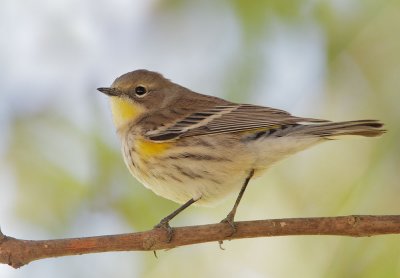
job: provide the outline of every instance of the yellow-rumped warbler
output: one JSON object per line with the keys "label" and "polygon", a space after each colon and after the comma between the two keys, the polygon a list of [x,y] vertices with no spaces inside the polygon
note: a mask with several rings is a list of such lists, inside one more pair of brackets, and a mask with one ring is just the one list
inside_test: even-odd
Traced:
{"label": "yellow-rumped warbler", "polygon": [[248,104],[239,104],[215,97],[199,94],[172,82],[157,73],[145,70],[137,70],[118,77],[110,87],[97,89],[110,97],[113,120],[122,141],[122,150],[125,162],[132,174],[149,189],[161,196],[184,205],[163,219],[156,227],[165,227],[170,229],[168,222],[184,209],[194,203],[201,205],[212,205],[234,192],[240,192],[233,209],[224,220],[234,226],[235,212],[249,180],[254,176],[258,176],[274,163],[290,155],[331,138],[342,135],[378,136],[385,132],[382,128],[383,124],[375,120],[365,120],[338,122],[292,116],[288,112],[272,108]]}

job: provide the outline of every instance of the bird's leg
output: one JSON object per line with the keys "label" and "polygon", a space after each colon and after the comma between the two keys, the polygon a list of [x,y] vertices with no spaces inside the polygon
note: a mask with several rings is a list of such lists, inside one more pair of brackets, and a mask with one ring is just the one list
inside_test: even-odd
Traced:
{"label": "bird's leg", "polygon": [[247,177],[244,182],[238,196],[232,209],[228,214],[225,219],[222,220],[221,223],[227,223],[231,226],[232,230],[232,232],[231,236],[236,232],[236,228],[235,226],[234,219],[237,209],[238,206],[243,196],[248,184],[250,180],[254,174],[254,169],[252,169]]}
{"label": "bird's leg", "polygon": [[154,228],[163,228],[167,231],[168,235],[168,242],[170,242],[172,238],[173,234],[173,229],[170,227],[169,222],[171,220],[181,212],[194,203],[199,199],[196,199],[196,200],[192,198],[170,214],[168,215],[164,218],[156,225],[155,224]]}

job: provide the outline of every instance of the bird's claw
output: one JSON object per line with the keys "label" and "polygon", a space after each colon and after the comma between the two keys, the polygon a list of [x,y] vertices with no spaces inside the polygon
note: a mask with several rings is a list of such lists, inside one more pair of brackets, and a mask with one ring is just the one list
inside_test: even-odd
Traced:
{"label": "bird's claw", "polygon": [[167,243],[171,242],[173,236],[173,232],[174,232],[172,227],[170,226],[168,221],[165,221],[161,220],[158,224],[154,226],[154,229],[162,228],[162,229],[166,230],[167,234]]}
{"label": "bird's claw", "polygon": [[227,214],[229,215],[220,222],[221,223],[228,223],[230,225],[231,229],[231,234],[227,237],[230,237],[235,234],[237,230],[236,227],[233,216],[231,214]]}
{"label": "bird's claw", "polygon": [[[231,214],[228,214],[226,218],[225,218],[219,223],[225,223],[229,224],[231,228],[231,232],[229,236],[227,237],[230,237],[235,234],[237,230],[236,227],[234,220],[234,215],[230,213]],[[219,247],[221,250],[225,250],[222,245],[223,245],[223,241],[221,240],[217,243],[219,243]]]}

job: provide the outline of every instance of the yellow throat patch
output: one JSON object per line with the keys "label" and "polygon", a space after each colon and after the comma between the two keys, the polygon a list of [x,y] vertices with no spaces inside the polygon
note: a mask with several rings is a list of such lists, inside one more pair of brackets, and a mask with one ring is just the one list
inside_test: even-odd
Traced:
{"label": "yellow throat patch", "polygon": [[112,111],[113,119],[115,125],[117,129],[121,128],[122,127],[128,123],[134,120],[144,112],[144,108],[140,105],[130,101],[128,99],[124,99],[119,97],[110,97],[111,111]]}
{"label": "yellow throat patch", "polygon": [[[144,107],[139,104],[133,102],[119,97],[110,97],[110,101],[114,124],[117,129],[123,128],[129,123],[133,121],[141,115],[145,111]],[[135,148],[141,157],[146,157],[150,158],[154,156],[160,155],[170,147],[172,143],[171,142],[163,143],[158,143],[147,140],[143,138],[138,138],[135,142]]]}

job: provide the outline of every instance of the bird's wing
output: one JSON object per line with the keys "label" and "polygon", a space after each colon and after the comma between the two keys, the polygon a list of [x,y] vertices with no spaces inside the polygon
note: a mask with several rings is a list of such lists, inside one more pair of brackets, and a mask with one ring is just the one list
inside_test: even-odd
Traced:
{"label": "bird's wing", "polygon": [[228,105],[219,105],[193,113],[178,121],[168,127],[147,132],[148,138],[154,141],[166,141],[182,137],[197,136],[211,134],[230,133],[247,131],[252,130],[278,128],[282,126],[297,124],[301,122],[325,122],[327,121],[317,119],[296,117],[283,110],[247,104],[232,104]]}

